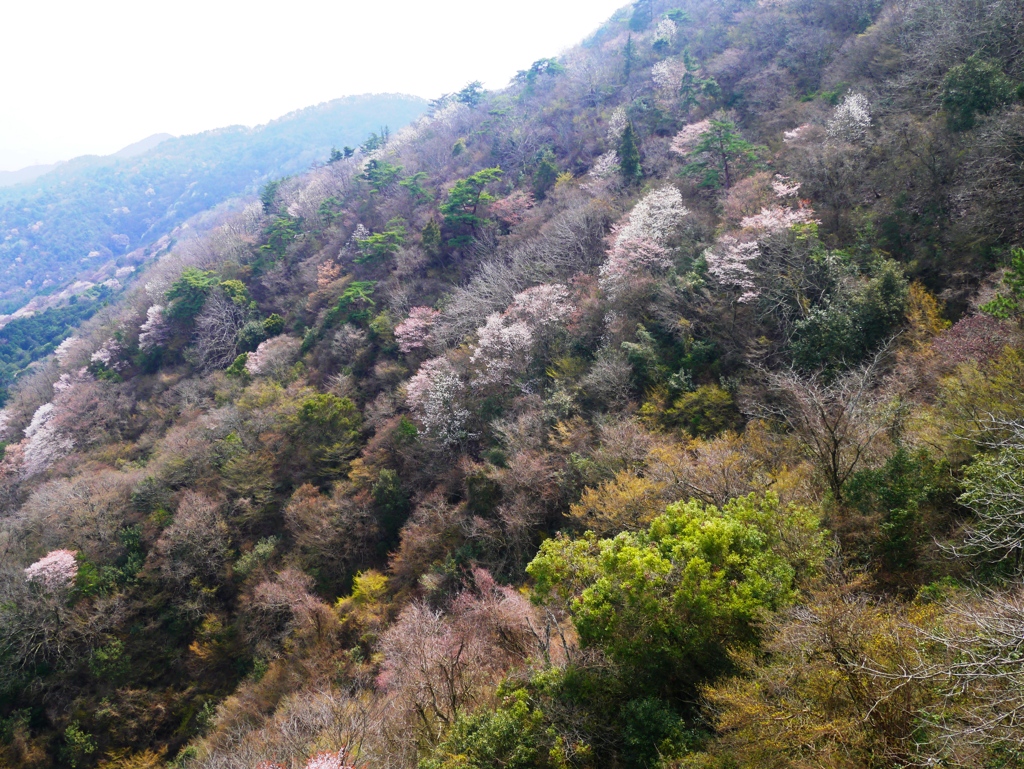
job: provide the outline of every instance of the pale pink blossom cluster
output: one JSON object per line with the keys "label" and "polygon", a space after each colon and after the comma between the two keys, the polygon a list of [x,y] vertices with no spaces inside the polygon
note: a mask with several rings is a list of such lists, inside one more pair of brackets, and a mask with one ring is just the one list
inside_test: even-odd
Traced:
{"label": "pale pink blossom cluster", "polygon": [[304,769],[352,769],[352,767],[347,763],[343,752],[328,752],[324,751],[310,757],[305,765]]}
{"label": "pale pink blossom cluster", "polygon": [[39,407],[34,414],[29,426],[25,428],[26,441],[24,448],[22,471],[25,476],[33,476],[46,470],[56,461],[67,455],[74,448],[74,440],[61,434],[54,422],[55,410],[53,403],[48,403]]}
{"label": "pale pink blossom cluster", "polygon": [[809,124],[803,124],[792,130],[784,132],[783,137],[785,143],[789,144],[793,144],[801,142],[807,138],[808,133],[812,130],[812,126]]}
{"label": "pale pink blossom cluster", "polygon": [[505,316],[508,320],[525,322],[534,330],[562,322],[575,310],[569,298],[569,289],[563,284],[542,284],[521,292],[514,297],[512,302],[505,312]]}
{"label": "pale pink blossom cluster", "polygon": [[150,350],[165,344],[169,336],[169,327],[163,314],[164,306],[156,304],[149,307],[147,311],[147,317],[140,327],[139,341],[139,348],[144,351]]}
{"label": "pale pink blossom cluster", "polygon": [[652,68],[651,73],[652,79],[656,87],[663,90],[669,90],[679,87],[683,76],[685,72],[685,67],[682,62],[671,59],[667,59],[655,64]]}
{"label": "pale pink blossom cluster", "polygon": [[394,334],[401,352],[407,354],[426,346],[429,340],[432,329],[440,313],[429,307],[418,306],[412,308],[408,317],[395,328]]}
{"label": "pale pink blossom cluster", "polygon": [[490,214],[507,227],[513,227],[525,220],[527,211],[534,206],[534,197],[530,192],[522,190],[516,190],[506,197],[492,203],[489,208]]}
{"label": "pale pink blossom cluster", "polygon": [[711,128],[710,120],[705,119],[696,123],[690,124],[681,129],[673,139],[670,147],[671,151],[683,156],[691,154],[694,149],[704,136]]}
{"label": "pale pink blossom cluster", "polygon": [[471,413],[460,404],[465,391],[463,381],[446,357],[438,357],[425,362],[406,385],[406,397],[407,403],[426,435],[445,447],[456,445],[466,437],[465,426]]}
{"label": "pale pink blossom cluster", "polygon": [[607,122],[608,127],[607,134],[608,141],[618,142],[622,135],[628,123],[628,119],[625,108],[620,107],[612,112]]}
{"label": "pale pink blossom cluster", "polygon": [[12,417],[12,415],[9,409],[5,408],[0,410],[0,440],[1,442],[5,436]]}
{"label": "pale pink blossom cluster", "polygon": [[741,220],[740,225],[742,229],[758,233],[759,236],[768,236],[791,228],[798,225],[812,223],[820,223],[815,219],[813,209],[805,206],[794,208],[773,205],[762,209],[758,214]]}
{"label": "pale pink blossom cluster", "polygon": [[485,325],[477,330],[478,341],[470,360],[479,369],[473,380],[473,386],[506,385],[514,381],[527,365],[534,341],[534,335],[529,325],[521,320],[512,320],[498,313],[493,313],[487,319]]}
{"label": "pale pink blossom cluster", "polygon": [[757,298],[758,292],[751,265],[760,255],[760,250],[756,241],[741,241],[731,235],[723,235],[713,248],[707,249],[704,253],[709,275],[721,286],[727,289],[740,292],[739,303],[747,303]]}
{"label": "pale pink blossom cluster", "polygon": [[66,587],[73,583],[77,575],[78,565],[76,558],[76,551],[65,549],[53,550],[45,556],[28,567],[24,569],[27,581],[39,583],[49,589],[54,589]]}
{"label": "pale pink blossom cluster", "polygon": [[850,93],[845,98],[835,109],[826,127],[826,132],[829,140],[854,143],[864,138],[871,124],[871,117],[870,104],[865,96],[859,93]]}
{"label": "pale pink blossom cluster", "polygon": [[245,365],[246,371],[253,376],[282,376],[298,358],[302,340],[283,334],[261,342],[255,351],[248,354]]}
{"label": "pale pink blossom cluster", "polygon": [[90,360],[93,363],[99,364],[111,370],[116,371],[123,369],[125,367],[125,363],[119,360],[119,356],[122,351],[122,346],[116,339],[109,339],[106,343],[93,353]]}
{"label": "pale pink blossom cluster", "polygon": [[796,196],[801,188],[800,182],[795,182],[789,177],[780,174],[776,174],[771,184],[773,191],[778,198],[783,199]]}
{"label": "pale pink blossom cluster", "polygon": [[665,272],[672,263],[667,249],[651,238],[642,236],[626,239],[616,239],[607,259],[600,269],[599,283],[602,289],[613,299],[620,295],[626,290],[635,286],[640,277]]}

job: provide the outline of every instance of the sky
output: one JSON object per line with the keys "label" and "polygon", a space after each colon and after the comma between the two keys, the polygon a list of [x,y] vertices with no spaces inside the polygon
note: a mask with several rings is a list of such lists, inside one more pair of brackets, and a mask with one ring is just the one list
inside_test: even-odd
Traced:
{"label": "sky", "polygon": [[297,109],[347,95],[378,92],[400,92],[432,98],[479,79],[487,88],[499,88],[538,58],[553,56],[583,39],[628,0],[390,0],[386,3],[367,0],[291,0],[271,3],[264,0],[88,0],[5,0],[0,7],[0,170],[13,170],[36,163],[50,163],[85,154],[108,154],[154,133],[189,134],[226,125],[258,125]]}

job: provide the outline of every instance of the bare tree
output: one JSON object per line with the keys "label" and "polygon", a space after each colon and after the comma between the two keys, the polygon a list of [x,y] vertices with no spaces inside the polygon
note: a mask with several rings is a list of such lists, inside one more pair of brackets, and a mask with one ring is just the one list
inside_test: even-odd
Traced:
{"label": "bare tree", "polygon": [[215,292],[209,297],[195,323],[194,351],[197,364],[203,369],[225,368],[236,358],[236,335],[248,319],[246,309],[219,292]]}
{"label": "bare tree", "polygon": [[881,368],[888,349],[887,345],[868,363],[830,381],[815,375],[804,376],[792,370],[768,374],[768,382],[776,397],[773,402],[757,407],[758,416],[783,422],[800,439],[835,500],[841,501],[844,483],[872,456],[872,450],[880,443],[891,426],[891,418],[885,418],[877,389],[881,376]]}

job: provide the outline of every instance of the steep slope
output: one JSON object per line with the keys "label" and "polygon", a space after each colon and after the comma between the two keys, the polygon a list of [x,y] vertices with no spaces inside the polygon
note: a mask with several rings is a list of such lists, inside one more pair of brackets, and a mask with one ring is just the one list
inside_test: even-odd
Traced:
{"label": "steep slope", "polygon": [[1024,309],[1021,0],[878,3],[874,0],[639,0],[561,58],[536,61],[498,93],[470,85],[406,130],[275,186],[208,233],[162,255],[120,301],[98,313],[18,386],[0,419],[8,443],[0,468],[0,710],[3,759],[15,765],[230,767],[643,767],[1013,765],[1020,762],[1022,583]]}

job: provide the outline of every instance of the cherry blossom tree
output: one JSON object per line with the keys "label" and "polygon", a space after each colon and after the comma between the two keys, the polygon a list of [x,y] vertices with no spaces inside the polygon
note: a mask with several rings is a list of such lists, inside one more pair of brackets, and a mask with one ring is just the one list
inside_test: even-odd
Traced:
{"label": "cherry blossom tree", "polygon": [[170,329],[163,314],[164,307],[158,303],[148,308],[146,320],[140,325],[138,343],[141,350],[150,350],[165,344],[170,335]]}
{"label": "cherry blossom tree", "polygon": [[534,340],[534,335],[529,325],[521,321],[511,320],[497,313],[494,313],[487,318],[486,324],[477,331],[478,341],[470,360],[478,369],[473,381],[473,387],[498,386],[510,384],[527,367]]}
{"label": "cherry blossom tree", "polygon": [[857,143],[865,137],[871,125],[871,115],[870,104],[866,96],[860,93],[850,93],[844,98],[843,102],[835,107],[833,113],[826,126],[828,141],[833,142]]}
{"label": "cherry blossom tree", "polygon": [[24,433],[27,440],[24,449],[22,472],[24,476],[29,477],[43,472],[55,462],[70,453],[75,444],[73,439],[61,433],[55,421],[55,408],[53,403],[47,403],[37,409]]}
{"label": "cherry blossom tree", "polygon": [[418,306],[411,309],[408,317],[395,328],[394,334],[401,352],[407,354],[427,346],[433,326],[440,313],[429,307]]}
{"label": "cherry blossom tree", "polygon": [[66,587],[73,583],[77,575],[78,565],[76,558],[76,550],[58,549],[51,552],[28,567],[24,569],[27,581],[41,584],[48,589],[56,589]]}
{"label": "cherry blossom tree", "polygon": [[760,255],[760,250],[756,241],[741,241],[731,235],[723,235],[715,246],[705,251],[703,255],[707,265],[708,273],[718,285],[728,290],[740,292],[738,300],[741,304],[753,301],[759,294],[751,265]]}
{"label": "cherry blossom tree", "polygon": [[293,337],[285,335],[280,335],[260,343],[256,350],[248,355],[245,366],[246,371],[253,376],[268,376],[281,378],[298,358],[301,346],[301,341]]}
{"label": "cherry blossom tree", "polygon": [[570,301],[568,288],[563,284],[542,284],[523,291],[516,295],[505,313],[505,317],[513,321],[524,321],[535,331],[543,327],[564,322],[566,318],[574,312],[574,307]]}
{"label": "cherry blossom tree", "polygon": [[457,445],[467,437],[466,428],[470,413],[461,403],[465,390],[465,385],[447,358],[439,357],[425,362],[406,385],[406,397],[408,405],[419,422],[425,435],[445,448]]}
{"label": "cherry blossom tree", "polygon": [[521,190],[516,190],[506,197],[495,201],[489,205],[489,213],[507,228],[513,227],[525,221],[526,213],[534,204],[534,198],[531,192]]}

